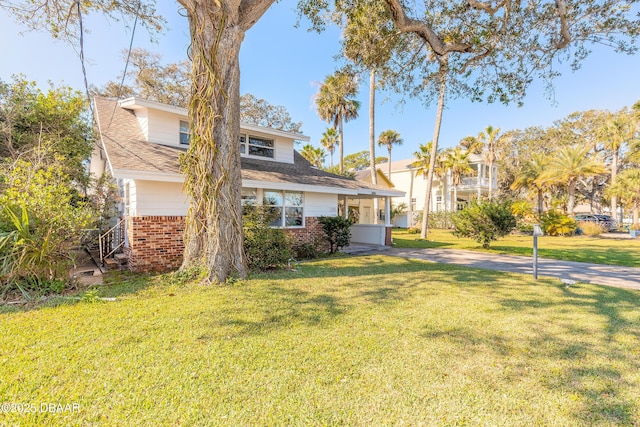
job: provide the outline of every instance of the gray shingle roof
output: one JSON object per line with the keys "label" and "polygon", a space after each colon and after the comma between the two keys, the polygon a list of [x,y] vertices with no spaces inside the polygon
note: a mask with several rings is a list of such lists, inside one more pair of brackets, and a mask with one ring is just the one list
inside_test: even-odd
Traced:
{"label": "gray shingle roof", "polygon": [[[138,120],[133,112],[120,107],[116,101],[111,99],[95,97],[95,111],[98,128],[105,151],[112,168],[116,170],[121,170],[173,174],[180,174],[178,159],[180,154],[186,151],[186,148],[170,146],[147,142],[138,124]],[[384,186],[378,186],[333,174],[315,168],[295,150],[294,155],[294,163],[286,163],[241,157],[241,171],[243,180],[249,180],[280,183],[290,183],[357,190],[390,190]]]}

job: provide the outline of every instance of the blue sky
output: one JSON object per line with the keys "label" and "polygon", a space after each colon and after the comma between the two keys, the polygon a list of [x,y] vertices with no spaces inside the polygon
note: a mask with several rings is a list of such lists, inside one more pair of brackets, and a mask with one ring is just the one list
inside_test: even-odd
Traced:
{"label": "blue sky", "polygon": [[[246,35],[241,52],[241,93],[249,92],[274,104],[286,106],[294,120],[303,122],[303,132],[311,138],[311,143],[317,145],[328,125],[317,117],[313,104],[313,97],[323,79],[337,68],[335,57],[339,50],[339,31],[334,28],[322,34],[307,32],[304,22],[300,28],[293,28],[296,21],[295,2],[283,1],[273,5],[265,15]],[[512,105],[473,103],[465,99],[451,100],[444,113],[440,142],[443,147],[454,146],[466,135],[476,135],[488,125],[506,130],[531,126],[547,126],[573,112],[591,109],[604,109],[614,111],[640,100],[640,55],[631,56],[616,54],[609,49],[599,48],[583,63],[581,70],[573,72],[564,64],[556,64],[562,76],[556,80],[554,97],[550,100],[541,84],[535,83],[529,89],[523,108]],[[78,54],[68,44],[53,40],[46,32],[27,32],[0,10],[0,50],[3,56],[0,66],[0,79],[8,81],[12,74],[22,73],[43,87],[50,81],[82,89],[83,81]],[[388,129],[398,130],[405,144],[395,148],[392,154],[394,160],[409,158],[419,145],[432,138],[436,108],[409,99],[399,107],[400,95],[378,93],[376,115],[376,135]],[[84,25],[91,31],[86,36],[85,53],[89,83],[99,86],[118,77],[124,68],[121,51],[129,46],[131,31],[123,22],[110,22],[100,16],[89,16]],[[148,34],[140,27],[136,30],[133,47],[145,47],[152,51],[161,53],[165,62],[185,60],[188,41],[187,19],[179,15],[177,3],[162,0],[158,7],[168,21],[168,27],[155,44],[150,43]],[[368,80],[365,76],[358,97],[362,104],[360,118],[345,125],[345,154],[368,149]],[[386,155],[386,149],[377,148],[377,155]]]}

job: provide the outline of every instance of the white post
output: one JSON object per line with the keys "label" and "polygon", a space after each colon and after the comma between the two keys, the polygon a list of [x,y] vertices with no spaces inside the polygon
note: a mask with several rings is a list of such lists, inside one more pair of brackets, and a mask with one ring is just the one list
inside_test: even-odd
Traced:
{"label": "white post", "polygon": [[390,196],[386,196],[385,199],[385,225],[387,226],[391,226],[391,200]]}

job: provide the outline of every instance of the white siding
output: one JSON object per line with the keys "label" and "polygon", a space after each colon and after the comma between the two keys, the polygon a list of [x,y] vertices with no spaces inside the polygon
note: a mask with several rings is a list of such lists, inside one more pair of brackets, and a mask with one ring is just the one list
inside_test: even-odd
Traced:
{"label": "white siding", "polygon": [[294,140],[276,139],[275,142],[275,160],[280,162],[289,163],[294,163]]}
{"label": "white siding", "polygon": [[305,217],[335,216],[337,215],[338,198],[336,194],[323,193],[305,192],[305,198],[304,211]]}
{"label": "white siding", "polygon": [[162,144],[179,146],[179,124],[180,120],[187,120],[189,118],[166,112],[155,110],[149,110],[149,121],[148,125],[149,129],[148,136],[148,141]]}
{"label": "white siding", "polygon": [[149,113],[147,109],[137,109],[135,113],[137,119],[141,130],[147,141],[149,141]]}
{"label": "white siding", "polygon": [[106,159],[102,158],[103,157],[102,152],[98,147],[94,147],[91,156],[89,168],[89,173],[96,179],[101,177],[106,167]]}
{"label": "white siding", "polygon": [[135,185],[136,191],[136,216],[186,216],[188,208],[188,200],[182,191],[183,183],[174,183],[150,181],[137,180]]}

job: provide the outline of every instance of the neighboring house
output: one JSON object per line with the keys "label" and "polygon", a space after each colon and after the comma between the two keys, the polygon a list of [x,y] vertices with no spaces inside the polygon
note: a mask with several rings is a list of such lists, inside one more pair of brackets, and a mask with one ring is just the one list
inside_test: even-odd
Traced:
{"label": "neighboring house", "polygon": [[[179,156],[187,150],[189,142],[189,123],[186,109],[137,98],[130,98],[118,101],[96,97],[94,101],[97,131],[99,136],[91,161],[90,169],[92,174],[99,176],[106,171],[115,179],[121,192],[120,215],[124,229],[124,253],[128,256],[129,268],[136,271],[157,271],[175,269],[181,265],[183,252],[183,231],[189,200],[183,192],[184,178],[179,169]],[[375,198],[385,199],[389,207],[391,197],[401,197],[404,193],[381,186],[377,186],[321,171],[311,166],[294,148],[295,141],[310,141],[307,136],[251,125],[241,125],[240,147],[243,203],[267,204],[282,214],[273,225],[287,230],[297,243],[311,242],[324,236],[318,219],[323,216],[347,215],[346,205],[353,209],[355,201],[362,202],[363,208],[358,211],[359,223],[352,226],[352,243],[391,244],[390,222],[372,225],[367,219],[365,204]]]}
{"label": "neighboring house", "polygon": [[[483,161],[480,155],[470,154],[469,159],[474,172],[463,178],[463,183],[459,185],[455,192],[452,183],[451,175],[448,171],[443,178],[434,177],[431,194],[429,212],[454,211],[461,209],[470,201],[488,195],[489,189],[489,165]],[[391,178],[390,179],[396,189],[405,192],[404,196],[394,197],[392,201],[396,204],[405,203],[408,208],[407,214],[396,217],[393,222],[394,226],[403,227],[410,227],[416,225],[417,213],[424,210],[425,204],[427,183],[426,174],[417,174],[418,168],[411,166],[417,159],[408,159],[391,162]],[[495,195],[497,189],[497,166],[493,164],[493,175],[492,191]],[[453,201],[455,193],[457,200]]]}

